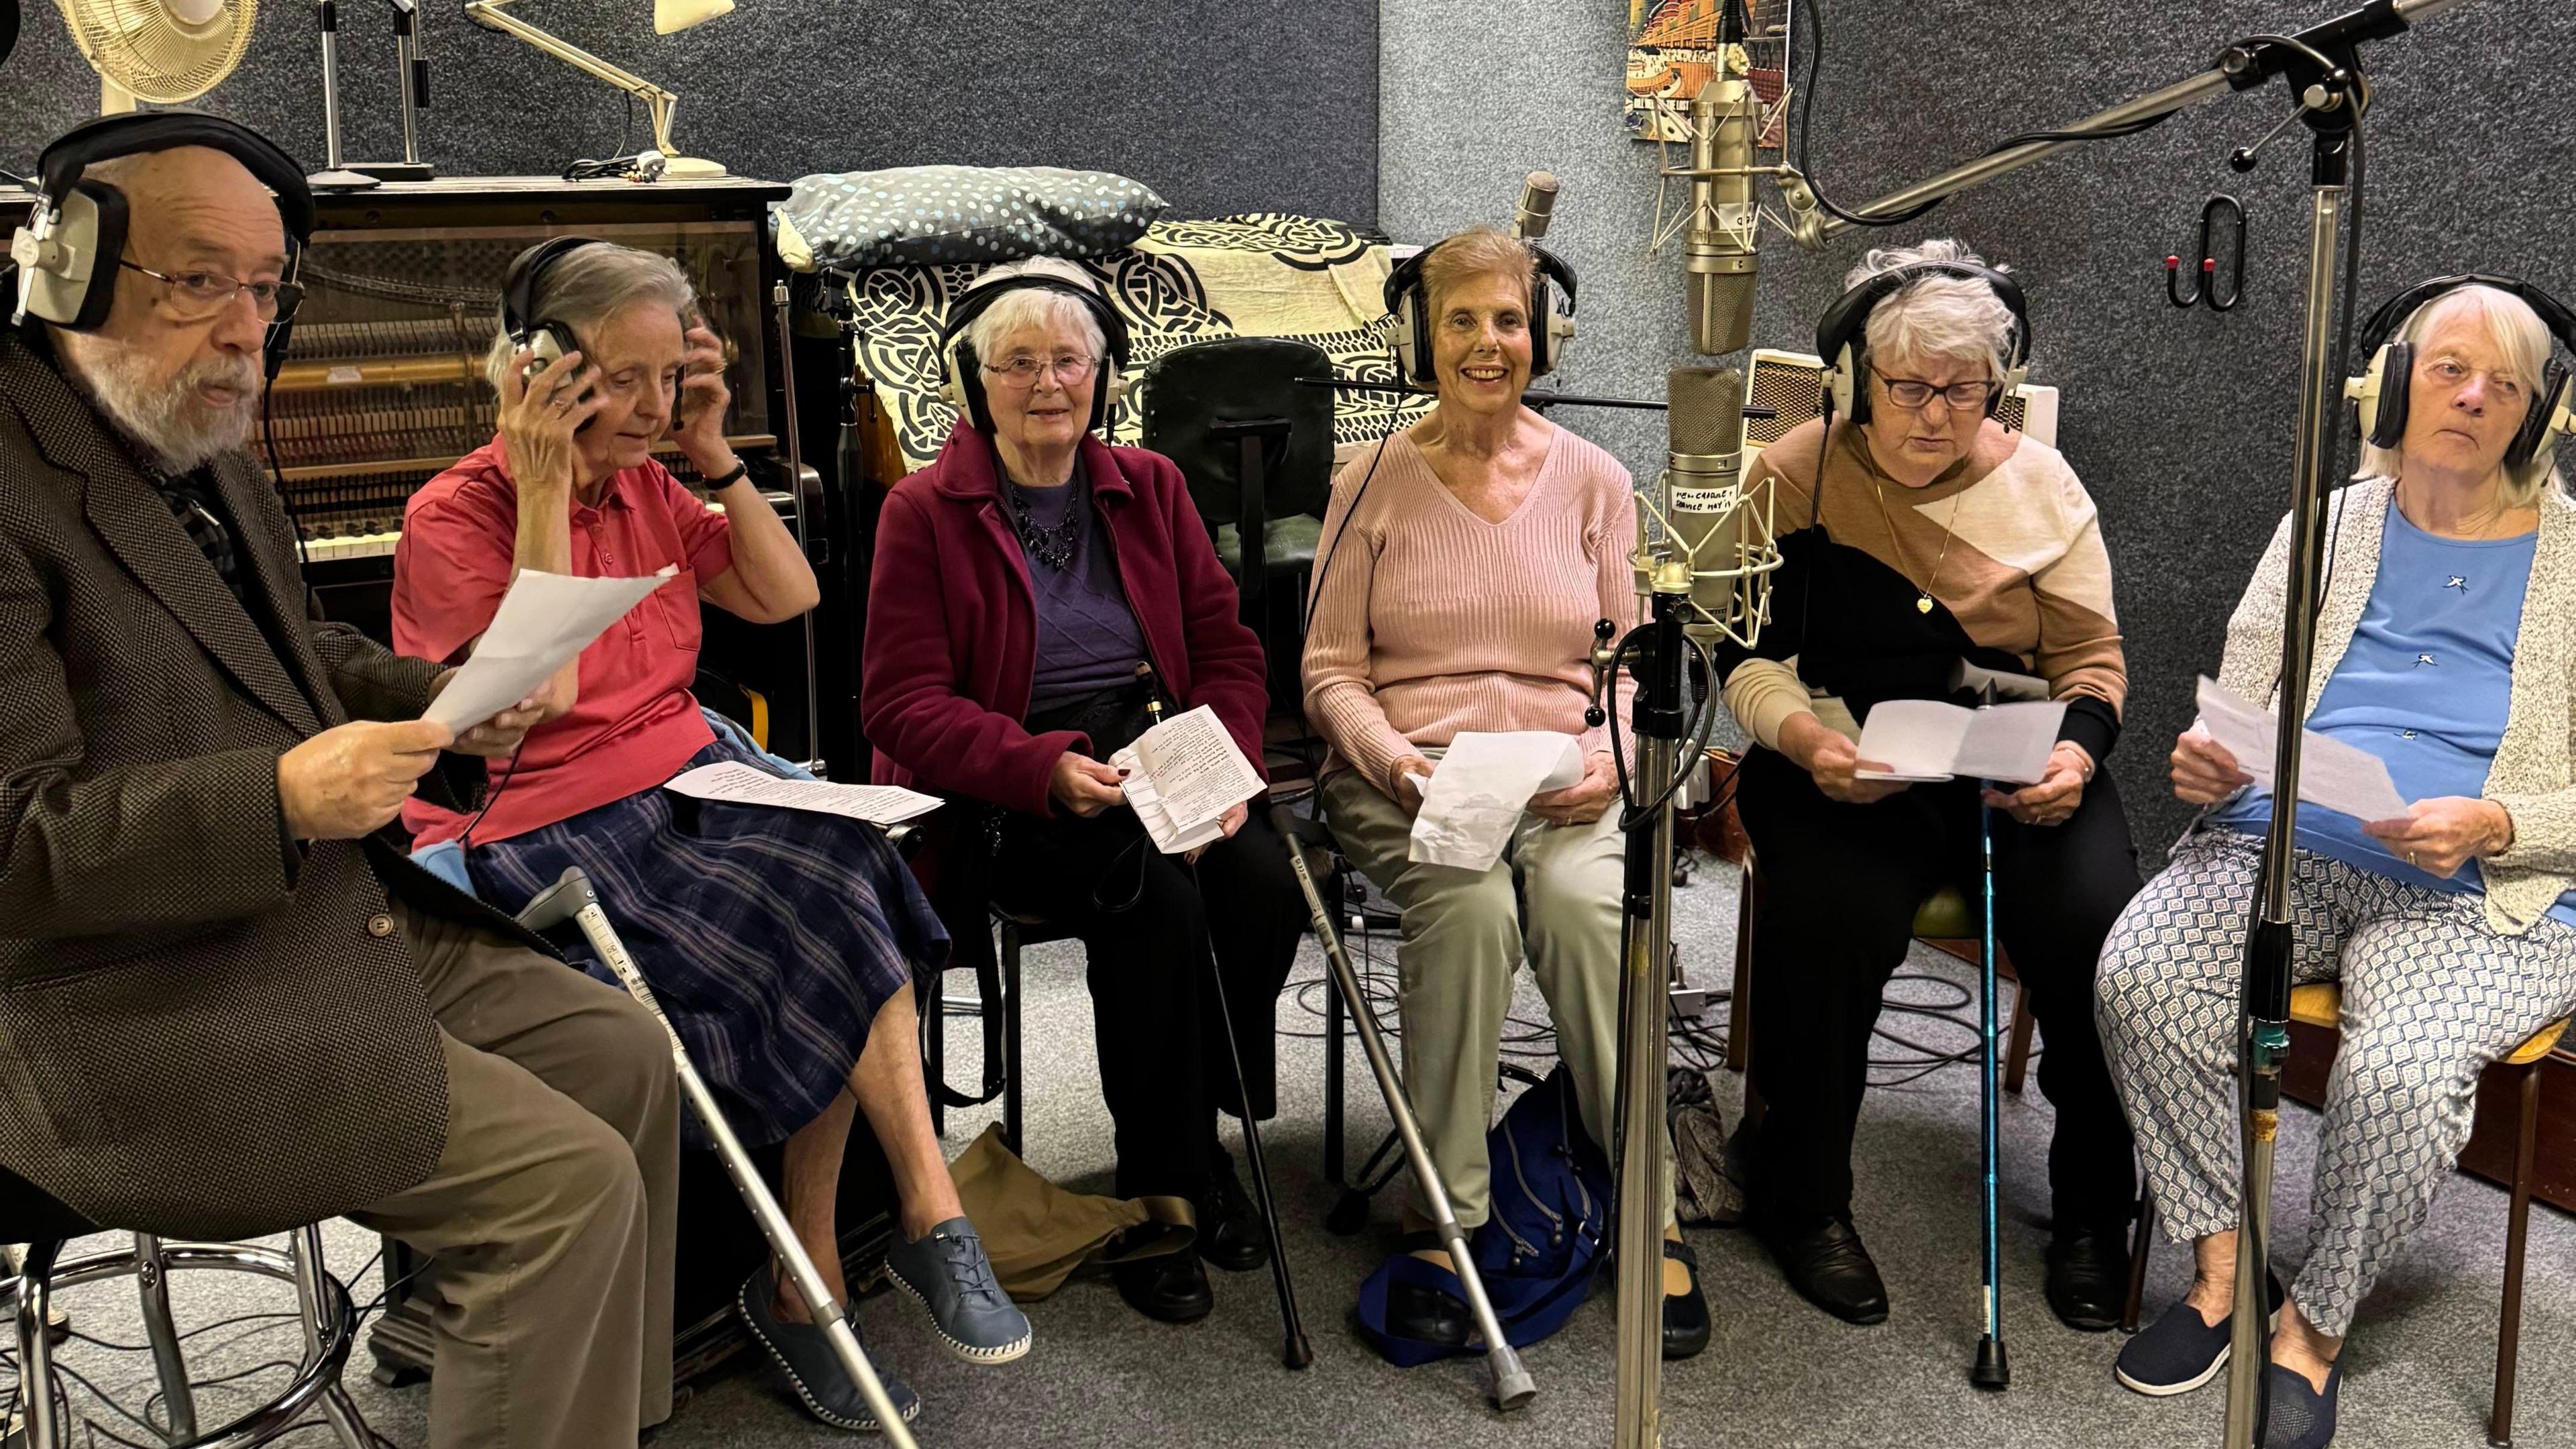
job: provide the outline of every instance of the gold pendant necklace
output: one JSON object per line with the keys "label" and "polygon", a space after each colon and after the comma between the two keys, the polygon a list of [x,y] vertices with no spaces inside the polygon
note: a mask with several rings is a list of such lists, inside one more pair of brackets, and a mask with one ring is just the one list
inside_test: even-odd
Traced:
{"label": "gold pendant necklace", "polygon": [[[1944,537],[1942,547],[1930,576],[1919,587],[1916,609],[1919,614],[1928,616],[1934,607],[1933,590],[1945,561],[1950,544],[1955,535],[1952,529],[1960,506],[1959,499],[1966,491],[1963,487],[1960,494],[1954,494],[1949,524],[1944,525]],[[1894,528],[1881,483],[1873,476],[1873,492],[1878,501],[1883,523],[1889,534],[1892,549],[1896,552],[1899,571],[1911,581],[1911,568],[1905,557],[1902,541]]]}

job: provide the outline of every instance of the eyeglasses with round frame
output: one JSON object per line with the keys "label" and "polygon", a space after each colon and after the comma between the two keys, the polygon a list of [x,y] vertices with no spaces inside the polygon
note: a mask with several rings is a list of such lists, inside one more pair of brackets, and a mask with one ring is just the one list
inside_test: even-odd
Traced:
{"label": "eyeglasses with round frame", "polygon": [[295,283],[283,281],[246,281],[217,272],[199,271],[169,274],[120,258],[118,265],[163,283],[169,303],[183,321],[203,321],[220,313],[238,296],[247,292],[261,321],[274,322],[292,319],[305,290]]}
{"label": "eyeglasses with round frame", "polygon": [[1051,372],[1061,385],[1069,388],[1079,386],[1091,379],[1101,360],[1093,356],[1067,353],[1043,359],[1033,356],[1017,356],[998,363],[982,364],[985,371],[1001,379],[1014,390],[1034,390],[1042,374]]}
{"label": "eyeglasses with round frame", "polygon": [[1963,381],[1944,385],[1918,379],[1888,377],[1883,375],[1878,378],[1890,401],[1899,407],[1911,410],[1924,409],[1937,395],[1953,410],[1983,410],[2000,389],[1992,380]]}

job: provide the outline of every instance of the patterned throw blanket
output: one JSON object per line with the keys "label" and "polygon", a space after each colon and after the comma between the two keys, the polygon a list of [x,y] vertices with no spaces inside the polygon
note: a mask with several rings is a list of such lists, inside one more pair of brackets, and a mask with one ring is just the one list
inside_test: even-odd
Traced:
{"label": "patterned throw blanket", "polygon": [[[1145,374],[1160,354],[1190,343],[1238,335],[1301,339],[1324,350],[1340,376],[1393,381],[1396,371],[1385,340],[1382,290],[1390,265],[1386,243],[1342,222],[1256,212],[1209,221],[1155,222],[1131,248],[1078,262],[1099,277],[1130,326],[1136,373]],[[859,327],[861,367],[894,423],[908,470],[928,465],[948,436],[958,414],[939,397],[941,370],[936,344],[949,306],[982,269],[965,265],[903,265],[824,275],[832,310],[851,309]],[[1336,398],[1336,446],[1363,445],[1418,416],[1426,401],[1393,394],[1343,393]],[[1138,388],[1112,413],[1113,440],[1131,444],[1137,439],[1145,388]]]}

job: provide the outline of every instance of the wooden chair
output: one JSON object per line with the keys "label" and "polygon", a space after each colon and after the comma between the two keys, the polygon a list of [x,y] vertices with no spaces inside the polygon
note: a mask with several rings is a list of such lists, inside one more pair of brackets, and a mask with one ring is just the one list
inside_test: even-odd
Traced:
{"label": "wooden chair", "polygon": [[[1748,843],[1743,852],[1738,925],[1725,1064],[1729,1070],[1743,1072],[1749,1062],[1752,1034],[1750,1013],[1752,942],[1762,894],[1762,881],[1755,855]],[[1983,934],[1977,908],[1956,886],[1943,886],[1920,904],[1913,925],[1913,937],[1960,959],[1975,963]],[[2032,1045],[2034,1021],[2026,992],[2020,989],[2008,957],[1998,946],[1997,977],[2016,982],[2003,1082],[2006,1092],[2022,1092]]]}
{"label": "wooden chair", "polygon": [[[2494,1395],[2488,1429],[2488,1444],[2508,1449],[2511,1443],[2526,1247],[2539,1124],[2540,1068],[2570,1024],[2564,1018],[2541,1028],[2488,1070],[2514,1073],[2516,1146],[2509,1189],[2508,1234],[2499,1322]],[[2289,1011],[2294,1022],[2340,1035],[2340,986],[2332,982],[2294,987]],[[2139,1328],[2148,1252],[2152,1243],[2153,1199],[2142,1198],[2132,1255],[2131,1280],[2120,1326],[2133,1333]]]}

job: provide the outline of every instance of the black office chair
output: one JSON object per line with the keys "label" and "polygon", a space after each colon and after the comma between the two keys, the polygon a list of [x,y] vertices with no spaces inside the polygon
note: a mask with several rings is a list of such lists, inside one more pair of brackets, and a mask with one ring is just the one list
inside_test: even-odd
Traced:
{"label": "black office chair", "polygon": [[[357,1316],[345,1286],[324,1268],[319,1229],[310,1225],[291,1232],[286,1250],[231,1243],[167,1242],[153,1233],[133,1232],[131,1247],[62,1258],[69,1241],[107,1230],[0,1166],[0,1223],[27,1244],[18,1276],[0,1281],[0,1300],[14,1319],[19,1370],[18,1425],[24,1449],[72,1449],[71,1427],[55,1389],[47,1315],[53,1290],[126,1274],[137,1278],[142,1318],[165,1404],[171,1449],[242,1449],[271,1442],[295,1430],[317,1406],[345,1449],[369,1449],[370,1435],[340,1384],[341,1373],[357,1331]],[[233,1271],[271,1277],[295,1285],[306,1345],[289,1383],[268,1402],[209,1432],[200,1433],[193,1391],[169,1310],[168,1275],[188,1270]]]}
{"label": "black office chair", "polygon": [[1281,338],[1232,337],[1185,345],[1155,359],[1144,396],[1141,444],[1177,462],[1222,562],[1238,583],[1241,619],[1261,635],[1269,658],[1273,699],[1298,699],[1297,662],[1302,651],[1302,584],[1314,565],[1330,490],[1334,449],[1332,392],[1300,381],[1333,376],[1331,358],[1313,344]]}

